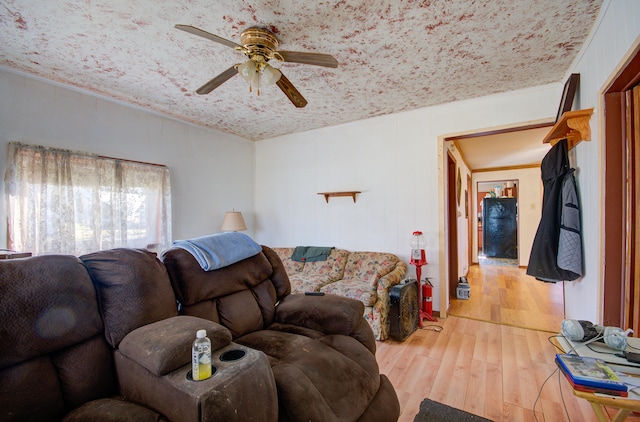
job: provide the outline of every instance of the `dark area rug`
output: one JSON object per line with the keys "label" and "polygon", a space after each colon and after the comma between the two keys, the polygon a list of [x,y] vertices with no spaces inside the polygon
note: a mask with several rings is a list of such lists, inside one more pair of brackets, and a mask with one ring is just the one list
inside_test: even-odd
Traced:
{"label": "dark area rug", "polygon": [[440,403],[425,398],[420,405],[420,412],[414,417],[414,422],[473,422],[491,422],[490,420]]}

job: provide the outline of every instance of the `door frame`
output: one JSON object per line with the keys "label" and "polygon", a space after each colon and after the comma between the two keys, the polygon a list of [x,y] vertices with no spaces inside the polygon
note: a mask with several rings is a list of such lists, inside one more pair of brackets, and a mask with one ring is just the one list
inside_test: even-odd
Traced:
{"label": "door frame", "polygon": [[[474,217],[477,222],[477,212],[474,212],[475,206],[474,208],[475,200],[471,200],[473,191],[472,186],[472,179],[471,174],[467,174],[467,178],[465,194],[465,212],[467,216],[467,230],[469,235],[467,240],[468,254],[468,259],[469,267],[473,262],[473,241],[474,237],[473,230],[473,225]],[[477,237],[477,230],[475,235]]]}
{"label": "door frame", "polygon": [[601,268],[601,286],[599,293],[600,308],[598,318],[606,326],[621,326],[629,324],[630,314],[634,309],[626,309],[627,306],[639,306],[626,296],[631,278],[629,260],[632,247],[627,231],[630,227],[631,218],[628,214],[626,186],[628,149],[625,141],[626,137],[625,129],[622,124],[624,117],[625,91],[640,82],[640,40],[629,51],[604,85],[599,94],[601,114],[604,122],[601,134],[601,166],[604,179],[601,189],[602,199],[600,213],[602,219],[601,242],[601,254],[604,264]]}
{"label": "door frame", "polygon": [[[439,227],[438,238],[439,254],[438,258],[439,274],[438,286],[439,308],[439,316],[443,318],[447,317],[450,301],[450,291],[449,286],[450,274],[449,267],[450,263],[449,246],[449,228],[448,196],[449,192],[447,172],[447,163],[449,151],[445,146],[445,142],[457,139],[479,137],[493,134],[515,132],[528,129],[553,126],[553,122],[547,118],[488,128],[484,128],[442,135],[438,135],[438,159],[439,163],[438,170],[438,203],[443,205],[438,208]],[[473,199],[472,190],[469,186],[469,195]],[[468,232],[468,236],[478,235],[476,233]],[[451,195],[454,195],[455,189],[451,189]]]}
{"label": "door frame", "polygon": [[[520,266],[520,255],[521,251],[520,242],[520,237],[521,227],[520,229],[521,219],[519,213],[519,208],[520,200],[518,196],[518,192],[516,189],[516,195],[512,198],[516,198],[516,244],[517,252],[515,260],[518,262],[518,266]],[[517,186],[520,186],[520,178],[507,178],[505,179],[497,179],[494,181],[476,181],[475,185],[476,199],[478,196],[479,191],[478,184],[495,183],[503,183],[509,181],[513,181],[517,183]],[[479,238],[479,229],[476,224],[476,230],[471,234],[470,238],[474,236]],[[480,250],[479,245],[476,245],[476,249],[472,252],[476,251],[476,256],[480,257]],[[471,264],[479,264],[479,258],[475,261],[470,261]],[[480,213],[478,208],[477,210],[477,205],[473,204],[476,206],[476,214]],[[484,230],[485,226],[483,220],[483,236],[485,235]],[[483,256],[485,252],[484,249],[485,245],[483,239]]]}
{"label": "door frame", "polygon": [[457,281],[459,276],[458,271],[459,262],[458,257],[459,253],[458,240],[458,231],[457,227],[458,219],[458,213],[456,185],[456,169],[459,169],[457,161],[451,152],[447,149],[447,200],[446,204],[448,220],[447,230],[448,244],[448,274],[447,278],[449,295],[450,298],[456,290]]}

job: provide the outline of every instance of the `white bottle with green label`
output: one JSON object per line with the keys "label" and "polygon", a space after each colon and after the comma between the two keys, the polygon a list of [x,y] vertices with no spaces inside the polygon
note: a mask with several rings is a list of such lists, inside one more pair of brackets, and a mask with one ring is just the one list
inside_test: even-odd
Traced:
{"label": "white bottle with green label", "polygon": [[196,339],[193,344],[192,351],[192,377],[194,381],[204,380],[210,377],[212,373],[211,358],[211,344],[210,340],[206,335],[206,330],[198,330],[196,334]]}

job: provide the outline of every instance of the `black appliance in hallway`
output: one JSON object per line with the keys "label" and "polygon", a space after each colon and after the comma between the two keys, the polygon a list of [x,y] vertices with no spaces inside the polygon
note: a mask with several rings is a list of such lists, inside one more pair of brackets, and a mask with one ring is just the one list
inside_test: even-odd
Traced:
{"label": "black appliance in hallway", "polygon": [[517,198],[483,198],[483,254],[488,257],[517,259]]}

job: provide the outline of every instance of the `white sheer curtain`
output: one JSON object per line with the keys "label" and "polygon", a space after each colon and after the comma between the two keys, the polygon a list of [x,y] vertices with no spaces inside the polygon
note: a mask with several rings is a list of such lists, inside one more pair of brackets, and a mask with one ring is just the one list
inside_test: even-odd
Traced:
{"label": "white sheer curtain", "polygon": [[107,158],[91,154],[47,147],[27,145],[15,142],[9,144],[9,150],[5,181],[8,223],[9,248],[20,251],[27,251],[37,255],[56,253],[79,255],[90,252],[118,247],[143,248],[152,245],[158,248],[170,247],[171,241],[171,189],[168,169],[164,166]]}

